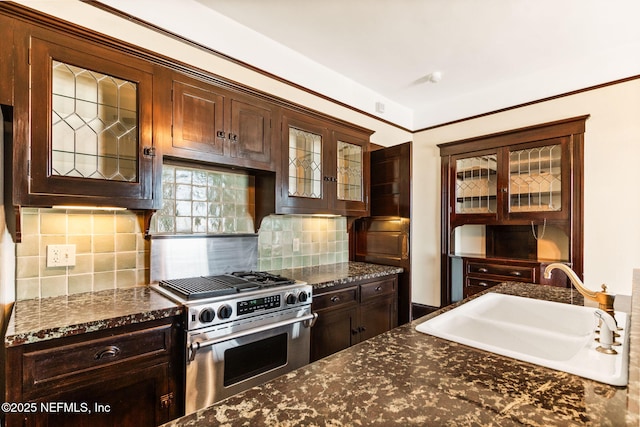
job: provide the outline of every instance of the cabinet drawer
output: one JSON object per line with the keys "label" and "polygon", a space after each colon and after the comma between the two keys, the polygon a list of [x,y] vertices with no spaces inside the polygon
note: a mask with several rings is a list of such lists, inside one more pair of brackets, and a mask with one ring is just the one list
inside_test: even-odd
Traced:
{"label": "cabinet drawer", "polygon": [[533,282],[535,275],[533,267],[508,265],[493,264],[470,262],[469,261],[467,269],[467,274],[482,275],[487,275],[509,277],[520,280],[525,280],[531,282]]}
{"label": "cabinet drawer", "polygon": [[102,368],[127,362],[133,362],[139,359],[147,357],[169,356],[171,324],[157,327],[99,339],[23,353],[23,385],[26,390],[42,387],[52,382],[60,381],[79,374],[83,375]]}
{"label": "cabinet drawer", "polygon": [[326,308],[331,308],[343,305],[357,303],[357,287],[352,287],[328,293],[315,296],[314,294],[312,306],[313,310],[320,310]]}
{"label": "cabinet drawer", "polygon": [[365,284],[361,285],[361,302],[372,298],[375,298],[381,295],[391,294],[395,291],[395,287],[396,281],[392,279],[388,279],[390,280],[379,281]]}

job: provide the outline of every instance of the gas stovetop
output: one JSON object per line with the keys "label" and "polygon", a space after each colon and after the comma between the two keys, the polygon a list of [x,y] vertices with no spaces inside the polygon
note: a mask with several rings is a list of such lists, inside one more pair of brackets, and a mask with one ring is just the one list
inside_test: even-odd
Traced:
{"label": "gas stovetop", "polygon": [[247,292],[287,285],[294,284],[295,280],[265,272],[248,271],[212,276],[205,276],[177,279],[163,280],[159,282],[159,286],[171,292],[188,301],[203,299],[236,294],[242,292]]}

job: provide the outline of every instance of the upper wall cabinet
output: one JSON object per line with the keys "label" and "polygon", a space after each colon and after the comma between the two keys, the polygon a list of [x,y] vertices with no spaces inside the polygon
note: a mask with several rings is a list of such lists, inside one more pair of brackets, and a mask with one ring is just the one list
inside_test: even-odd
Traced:
{"label": "upper wall cabinet", "polygon": [[504,222],[535,219],[564,220],[569,217],[570,174],[571,166],[568,136],[530,143],[456,155],[450,158],[450,194],[451,220],[453,224]]}
{"label": "upper wall cabinet", "polygon": [[14,64],[13,57],[13,50],[14,46],[13,39],[13,21],[9,18],[4,16],[0,16],[0,39],[3,41],[0,45],[0,104],[13,105],[13,83],[14,77],[13,68]]}
{"label": "upper wall cabinet", "polygon": [[282,115],[282,164],[279,189],[276,195],[278,213],[295,214],[336,214],[350,216],[368,216],[369,180],[369,134],[362,130],[357,130],[337,125],[312,116],[288,111]]}
{"label": "upper wall cabinet", "polygon": [[18,125],[14,131],[13,152],[13,176],[16,181],[13,187],[13,204],[37,206],[68,205],[116,206],[137,209],[154,209],[155,162],[152,135],[152,98],[153,76],[150,64],[120,52],[57,33],[35,28],[23,37],[16,56],[16,80],[15,121]]}
{"label": "upper wall cabinet", "polygon": [[192,78],[176,73],[171,73],[171,77],[163,78],[162,91],[170,92],[171,111],[165,113],[166,122],[171,124],[170,137],[163,144],[163,154],[174,157],[263,170],[274,170],[273,151],[272,112],[273,105],[256,98],[227,90],[204,81]]}

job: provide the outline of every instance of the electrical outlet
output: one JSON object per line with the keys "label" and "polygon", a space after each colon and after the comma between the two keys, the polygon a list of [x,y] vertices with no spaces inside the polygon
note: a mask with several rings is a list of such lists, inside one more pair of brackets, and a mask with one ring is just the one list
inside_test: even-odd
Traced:
{"label": "electrical outlet", "polygon": [[299,252],[300,250],[300,239],[298,238],[293,238],[292,244],[292,248],[293,252]]}
{"label": "electrical outlet", "polygon": [[67,245],[47,245],[47,267],[52,267],[75,266],[76,245],[72,244]]}

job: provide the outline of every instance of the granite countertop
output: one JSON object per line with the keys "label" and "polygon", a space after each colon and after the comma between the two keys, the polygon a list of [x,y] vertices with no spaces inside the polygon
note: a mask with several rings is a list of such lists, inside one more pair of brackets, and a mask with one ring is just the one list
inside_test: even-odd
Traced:
{"label": "granite countertop", "polygon": [[[616,387],[475,349],[417,332],[415,326],[430,317],[449,310],[451,306],[294,371],[267,383],[230,397],[209,407],[166,424],[165,426],[184,426],[217,425],[223,426],[372,425],[449,425],[453,426],[490,425],[496,426],[603,425],[612,426],[639,425],[640,418],[640,277],[634,278],[633,314],[631,318],[629,387]],[[570,290],[532,284],[504,283],[489,291],[570,303]],[[573,303],[580,304],[582,299],[576,298]]]}
{"label": "granite countertop", "polygon": [[7,328],[4,341],[5,347],[10,347],[101,330],[173,316],[182,313],[182,307],[153,291],[148,287],[128,288],[76,294],[65,296],[16,301]]}
{"label": "granite countertop", "polygon": [[359,262],[347,262],[309,267],[285,269],[270,271],[272,273],[281,275],[285,277],[307,282],[312,285],[314,289],[319,289],[346,284],[361,280],[372,279],[389,275],[402,273],[403,269],[399,267]]}

